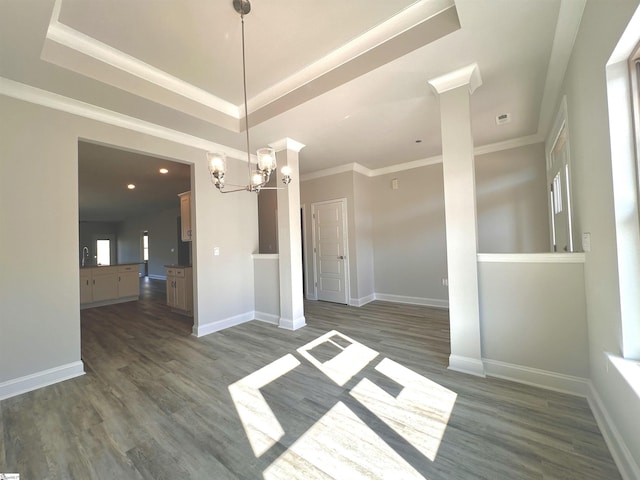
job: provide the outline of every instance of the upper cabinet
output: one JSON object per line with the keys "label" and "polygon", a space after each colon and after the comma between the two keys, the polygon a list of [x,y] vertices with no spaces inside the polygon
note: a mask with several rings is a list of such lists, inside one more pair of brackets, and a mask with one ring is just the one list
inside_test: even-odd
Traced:
{"label": "upper cabinet", "polygon": [[192,240],[192,232],[191,209],[191,191],[185,192],[178,195],[180,198],[181,224],[181,235],[182,241],[188,242]]}

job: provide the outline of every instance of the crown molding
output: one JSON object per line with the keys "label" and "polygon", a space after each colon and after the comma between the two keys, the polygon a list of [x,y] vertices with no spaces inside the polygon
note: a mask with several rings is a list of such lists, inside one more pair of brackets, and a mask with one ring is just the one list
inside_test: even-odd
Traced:
{"label": "crown molding", "polygon": [[474,148],[474,156],[482,155],[521,147],[539,143],[544,143],[544,137],[539,134],[525,136],[485,145]]}
{"label": "crown molding", "polygon": [[440,95],[446,92],[462,86],[468,85],[470,94],[472,94],[478,87],[482,85],[482,80],[477,62],[472,64],[429,80],[428,82],[436,94]]}
{"label": "crown molding", "polygon": [[567,68],[578,32],[586,2],[586,0],[561,0],[560,7],[545,82],[537,130],[540,135],[546,136],[551,126],[558,99]]}
{"label": "crown molding", "polygon": [[[229,147],[133,117],[119,113],[5,78],[0,76],[0,95],[2,95],[93,120],[146,134],[188,146],[208,151],[217,151],[225,153],[230,158],[246,161],[246,152]],[[346,164],[301,175],[300,181],[305,181],[346,172],[354,172],[371,177],[442,163],[442,156],[435,156],[376,169],[370,169],[358,163]],[[474,155],[481,155],[544,142],[542,137],[537,134],[482,146],[474,149]],[[278,151],[286,148],[299,152],[305,145],[289,138],[268,144]]]}
{"label": "crown molding", "polygon": [[[437,15],[455,8],[455,2],[451,0],[418,0],[389,19],[377,25],[304,68],[275,85],[257,94],[248,101],[249,111],[254,112],[259,110],[303,86],[332,72],[356,60],[363,55],[372,52],[389,41],[431,20],[437,21]],[[415,45],[416,48],[424,45]]]}
{"label": "crown molding", "polygon": [[300,176],[300,182],[311,180],[328,176],[335,175],[347,172],[357,172],[362,174],[366,176],[371,176],[370,174],[371,170],[357,163],[352,163],[348,164],[345,164],[334,167],[329,168],[320,170],[306,174]]}
{"label": "crown molding", "polygon": [[[301,176],[299,181],[305,181],[352,171],[370,177],[374,177],[417,168],[439,164],[443,161],[442,156],[439,155],[413,161],[401,163],[376,169],[370,169],[358,163],[352,163],[308,173]],[[474,149],[475,156],[497,152],[544,142],[544,138],[541,135],[537,134],[481,146]]]}
{"label": "crown molding", "polygon": [[299,153],[305,145],[297,141],[287,137],[283,138],[283,139],[267,144],[277,152],[285,150],[290,150]]}
{"label": "crown molding", "polygon": [[206,151],[217,151],[225,153],[230,158],[246,161],[246,152],[235,149],[191,135],[123,114],[34,87],[2,77],[0,77],[0,95],[6,96],[96,121],[130,130]]}
{"label": "crown molding", "polygon": [[[48,29],[46,35],[47,39],[120,70],[132,76],[161,87],[169,92],[178,94],[184,97],[229,116],[237,120],[241,118],[240,107],[211,94],[204,90],[167,73],[144,62],[78,31],[60,22],[59,18],[61,5],[61,0],[56,0]],[[63,67],[65,62],[61,61]]]}

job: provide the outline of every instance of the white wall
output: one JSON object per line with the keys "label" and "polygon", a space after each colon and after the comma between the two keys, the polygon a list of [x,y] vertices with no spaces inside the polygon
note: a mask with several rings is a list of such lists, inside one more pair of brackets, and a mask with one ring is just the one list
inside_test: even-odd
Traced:
{"label": "white wall", "polygon": [[[447,274],[444,198],[442,167],[442,163],[370,178],[371,196],[373,200],[373,235],[376,293],[400,300],[444,306],[448,305],[448,291],[441,283]],[[398,189],[393,191],[391,183],[395,177],[398,182]]]}
{"label": "white wall", "polygon": [[[352,171],[301,182],[301,203],[310,203],[347,197],[348,209],[351,286],[352,303],[359,304],[375,297],[383,299],[439,306],[448,306],[448,292],[441,282],[447,275],[442,163],[370,177]],[[476,156],[476,170],[479,248],[483,253],[527,253],[549,251],[549,231],[547,207],[544,145],[540,143]],[[307,229],[307,266],[311,280],[313,276],[313,257],[311,237],[311,219],[309,214]],[[398,190],[391,189],[391,180],[398,179]]]}
{"label": "white wall", "polygon": [[253,254],[254,264],[255,290],[255,315],[257,320],[264,321],[278,325],[280,318],[280,293],[279,270],[279,259],[277,254]]}
{"label": "white wall", "polygon": [[484,253],[527,253],[550,252],[549,218],[547,208],[547,196],[544,143],[538,143],[531,145],[475,156],[475,164],[478,224],[478,251]]}
{"label": "white wall", "polygon": [[[0,95],[0,110],[4,118],[12,118],[0,125],[0,249],[0,269],[3,273],[0,284],[0,384],[80,361],[78,197],[77,145],[79,138],[195,164],[195,173],[192,179],[196,237],[194,247],[196,311],[198,324],[209,324],[236,318],[254,310],[252,253],[257,249],[257,203],[254,195],[242,194],[222,196],[211,186],[204,152],[172,142],[5,97]],[[213,246],[220,246],[221,256],[213,257]],[[232,172],[238,162],[230,162]]]}
{"label": "white wall", "polygon": [[300,203],[307,207],[306,224],[307,239],[305,239],[306,267],[310,284],[307,295],[313,292],[314,266],[312,230],[313,219],[311,213],[311,204],[318,202],[346,198],[347,202],[348,248],[348,258],[350,278],[350,294],[352,298],[359,298],[358,291],[358,271],[355,252],[356,246],[356,238],[354,204],[354,197],[353,172],[346,172],[335,175],[300,182]]}
{"label": "white wall", "polygon": [[610,368],[603,354],[605,351],[620,354],[621,329],[615,224],[613,210],[613,193],[605,69],[605,65],[638,4],[638,0],[621,0],[617,1],[589,0],[587,4],[562,89],[567,98],[569,131],[571,146],[571,164],[576,238],[580,238],[582,232],[590,232],[592,250],[586,254],[585,277],[591,380],[614,426],[632,458],[640,459],[640,399],[620,377],[614,368]]}
{"label": "white wall", "polygon": [[[148,272],[150,276],[161,277],[166,276],[165,265],[178,263],[178,238],[177,219],[180,215],[180,206],[176,208],[165,210],[147,215],[128,219],[120,224],[118,231],[118,261],[122,263],[143,261],[142,242],[141,238],[144,231],[149,231],[149,253]],[[179,204],[179,199],[176,195],[176,204]]]}
{"label": "white wall", "polygon": [[[523,368],[539,370],[539,377],[523,379],[531,382],[585,395],[587,390],[584,386],[589,375],[587,330],[585,312],[584,273],[580,254],[516,255],[490,255],[482,255],[478,267],[483,360],[499,362],[504,368],[502,375],[517,379],[523,375]],[[553,385],[556,374],[571,376],[583,384],[582,390],[574,391],[572,383]],[[490,374],[492,365],[487,365]]]}

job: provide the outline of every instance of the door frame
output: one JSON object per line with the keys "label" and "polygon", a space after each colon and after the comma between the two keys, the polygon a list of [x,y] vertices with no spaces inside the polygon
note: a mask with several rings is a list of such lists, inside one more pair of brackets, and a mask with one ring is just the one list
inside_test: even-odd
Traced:
{"label": "door frame", "polygon": [[574,252],[572,200],[571,152],[570,141],[570,133],[568,121],[567,99],[565,94],[562,99],[552,127],[545,142],[546,170],[546,180],[547,197],[549,200],[548,210],[549,220],[549,233],[550,251],[554,252],[555,227],[551,185],[553,181],[552,170],[553,164],[552,153],[563,130],[565,131],[567,156],[565,167],[565,186],[567,203],[566,208],[567,212],[568,234],[569,252]]}
{"label": "door frame", "polygon": [[313,290],[306,290],[309,292],[313,291],[313,298],[318,300],[318,266],[316,238],[316,206],[321,205],[335,203],[339,202],[341,205],[343,229],[343,246],[347,256],[344,266],[345,276],[345,287],[346,305],[351,305],[350,286],[350,269],[351,253],[349,249],[348,230],[348,219],[347,198],[337,198],[339,199],[328,200],[311,203],[312,245],[313,269]]}

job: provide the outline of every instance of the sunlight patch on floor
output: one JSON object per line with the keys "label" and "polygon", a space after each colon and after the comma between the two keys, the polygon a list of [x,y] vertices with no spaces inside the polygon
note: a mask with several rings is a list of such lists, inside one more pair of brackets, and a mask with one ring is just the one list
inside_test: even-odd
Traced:
{"label": "sunlight patch on floor", "polygon": [[[343,386],[355,375],[367,366],[378,354],[376,351],[334,330],[327,333],[298,349],[298,353],[326,375],[338,385]],[[314,354],[314,350],[322,347],[335,350],[335,354],[330,358],[324,361]]]}
{"label": "sunlight patch on floor", "polygon": [[[263,471],[265,480],[282,479],[366,478],[419,479],[424,478],[394,446],[399,442],[404,442],[431,462],[435,460],[457,398],[456,393],[388,358],[384,358],[376,364],[371,364],[380,353],[334,330],[297,349],[297,353],[326,375],[336,385],[349,387],[350,401],[338,401],[315,422],[310,418],[308,429],[300,436],[286,441],[287,449]],[[229,386],[230,393],[252,449],[257,459],[281,441],[287,434],[259,390],[302,364],[290,353],[273,362]],[[359,404],[380,420],[369,422],[363,410],[356,409]],[[296,397],[304,398],[306,392],[296,392]]]}
{"label": "sunlight patch on floor", "polygon": [[263,472],[264,480],[350,479],[348,480],[378,478],[401,479],[425,479],[419,473],[384,441],[342,402],[339,402],[321,418]]}
{"label": "sunlight patch on floor", "polygon": [[259,389],[263,387],[297,367],[300,363],[293,355],[288,354],[267,365],[229,386],[229,391],[255,456],[259,457],[272,447],[285,433],[280,423],[266,401]]}
{"label": "sunlight patch on floor", "polygon": [[395,397],[391,395],[367,378],[362,379],[350,392],[351,395],[415,448],[432,461],[435,459],[457,397],[456,393],[420,375],[390,359],[385,358],[374,368],[403,387],[399,394]]}

